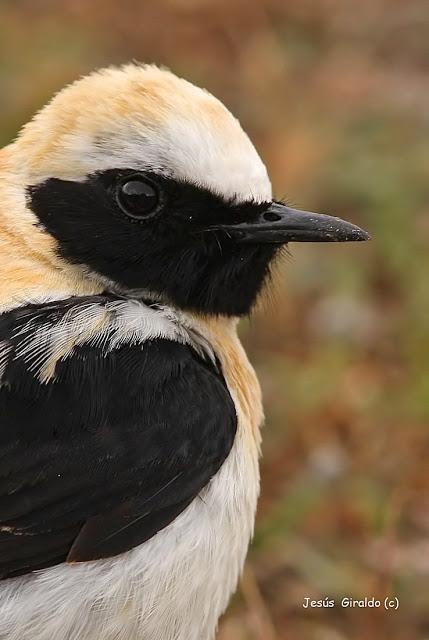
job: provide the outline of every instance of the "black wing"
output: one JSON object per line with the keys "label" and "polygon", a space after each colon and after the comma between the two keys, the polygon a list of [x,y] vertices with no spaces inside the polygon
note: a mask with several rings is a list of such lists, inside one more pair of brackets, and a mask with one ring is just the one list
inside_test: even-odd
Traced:
{"label": "black wing", "polygon": [[56,364],[55,377],[48,382],[41,382],[23,357],[14,348],[16,311],[0,316],[0,459],[0,578],[10,577],[66,561],[86,561],[116,555],[144,542],[172,521],[198,494],[220,467],[231,449],[236,429],[236,412],[221,373],[216,366],[203,360],[190,346],[167,340],[123,345],[107,353],[93,345],[74,347],[72,355]]}

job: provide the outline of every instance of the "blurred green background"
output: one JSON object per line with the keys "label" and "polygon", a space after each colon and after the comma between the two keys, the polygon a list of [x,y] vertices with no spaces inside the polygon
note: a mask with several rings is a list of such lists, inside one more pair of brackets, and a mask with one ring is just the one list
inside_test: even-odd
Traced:
{"label": "blurred green background", "polygon": [[[8,144],[22,124],[60,87],[94,68],[133,59],[163,64],[216,94],[239,116],[268,166],[276,194],[296,206],[346,217],[371,231],[373,242],[355,245],[292,245],[265,303],[255,316],[242,324],[242,337],[263,385],[267,418],[264,433],[261,499],[255,539],[241,588],[221,624],[219,640],[412,640],[429,638],[429,179],[429,4],[424,0],[236,0],[163,0],[150,2],[102,0],[35,0],[0,2],[0,144]],[[354,608],[303,609],[303,598],[377,597],[381,599],[394,594],[401,600],[398,611]]]}

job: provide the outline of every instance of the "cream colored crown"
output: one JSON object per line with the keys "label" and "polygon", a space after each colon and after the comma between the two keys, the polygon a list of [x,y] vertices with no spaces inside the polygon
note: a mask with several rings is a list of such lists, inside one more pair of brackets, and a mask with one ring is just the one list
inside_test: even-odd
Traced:
{"label": "cream colored crown", "polygon": [[80,181],[93,172],[116,168],[146,169],[204,186],[230,199],[266,201],[271,200],[271,187],[266,170],[254,147],[238,122],[220,101],[207,92],[165,70],[152,66],[141,66],[132,64],[119,68],[109,68],[91,74],[66,87],[25,126],[13,146],[12,156],[26,184],[34,184],[53,177]]}

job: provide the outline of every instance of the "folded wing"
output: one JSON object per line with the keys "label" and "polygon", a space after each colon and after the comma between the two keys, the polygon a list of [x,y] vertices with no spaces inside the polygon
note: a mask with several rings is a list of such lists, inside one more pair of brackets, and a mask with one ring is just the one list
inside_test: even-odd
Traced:
{"label": "folded wing", "polygon": [[[118,341],[114,348],[105,349],[92,333],[90,342],[76,341],[56,361],[49,378],[42,379],[20,344],[23,310],[0,315],[0,578],[6,578],[63,562],[89,561],[122,553],[144,542],[175,519],[199,493],[221,466],[232,446],[236,429],[235,408],[218,366],[209,359],[205,360],[191,345],[164,338]],[[30,308],[34,323],[24,325],[34,331],[40,321],[46,327],[46,304]],[[49,303],[49,314],[53,333],[64,316]],[[47,348],[42,338],[38,350]]]}

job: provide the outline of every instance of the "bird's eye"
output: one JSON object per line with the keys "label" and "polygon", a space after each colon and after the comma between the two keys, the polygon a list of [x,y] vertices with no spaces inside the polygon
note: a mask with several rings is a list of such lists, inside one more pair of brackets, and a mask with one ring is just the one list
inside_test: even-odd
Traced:
{"label": "bird's eye", "polygon": [[123,212],[132,219],[139,220],[143,220],[151,217],[157,212],[160,202],[160,196],[158,188],[151,182],[139,176],[132,176],[121,182],[117,189],[116,197],[118,204]]}

